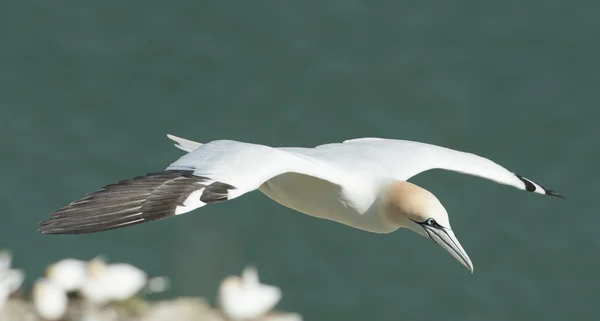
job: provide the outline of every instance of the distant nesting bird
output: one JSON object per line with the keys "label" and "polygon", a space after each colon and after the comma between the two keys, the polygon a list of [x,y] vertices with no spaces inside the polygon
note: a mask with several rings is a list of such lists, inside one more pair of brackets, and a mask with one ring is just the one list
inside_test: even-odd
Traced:
{"label": "distant nesting bird", "polygon": [[67,292],[60,286],[51,280],[44,278],[36,281],[33,286],[32,293],[32,298],[34,306],[39,315],[48,320],[57,320],[62,318],[66,312],[68,304]]}
{"label": "distant nesting bird", "polygon": [[87,262],[82,260],[71,258],[66,258],[49,265],[46,270],[46,277],[67,292],[72,292],[80,290],[86,280],[87,274]]}
{"label": "distant nesting bird", "polygon": [[124,301],[138,294],[143,290],[147,289],[151,292],[157,292],[164,291],[168,285],[166,278],[161,277],[149,278],[147,273],[132,265],[124,263],[114,263],[108,264],[99,258],[95,258],[88,262],[88,270],[87,277],[81,288],[81,294],[89,301],[96,304],[105,304],[114,301]]}
{"label": "distant nesting bird", "polygon": [[230,200],[257,189],[275,201],[285,206],[315,217],[336,221],[360,229],[377,233],[389,233],[401,228],[407,228],[435,241],[472,272],[472,262],[451,229],[446,209],[432,193],[406,180],[430,169],[444,169],[480,177],[531,192],[553,196],[560,195],[483,157],[434,145],[410,141],[375,138],[362,138],[318,146],[314,148],[286,147],[279,148],[228,140],[219,140],[203,144],[169,135],[177,143],[176,147],[188,152],[161,172],[153,173],[108,185],[52,213],[52,218],[41,222],[39,232],[50,234],[69,234],[97,232],[175,216],[206,205]]}
{"label": "distant nesting bird", "polygon": [[281,290],[276,286],[261,284],[258,277],[258,273],[255,267],[245,267],[242,273],[241,278],[237,276],[230,276],[224,279],[221,283],[218,296],[220,305],[224,313],[232,320],[248,320],[255,319],[267,313],[274,308],[281,298]]}

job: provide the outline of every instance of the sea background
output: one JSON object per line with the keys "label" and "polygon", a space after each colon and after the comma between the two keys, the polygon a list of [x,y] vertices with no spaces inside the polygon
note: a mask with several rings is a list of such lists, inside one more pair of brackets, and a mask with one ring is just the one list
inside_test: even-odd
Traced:
{"label": "sea background", "polygon": [[[64,257],[90,258],[101,253],[112,261],[125,261],[172,280],[172,289],[158,298],[205,295],[213,304],[220,280],[250,264],[256,265],[264,282],[283,287],[282,309],[301,313],[306,320],[594,320],[600,295],[600,221],[597,171],[600,160],[600,22],[598,1],[356,1],[189,1],[167,2],[127,1],[9,1],[0,1],[0,248],[9,248],[15,256],[15,265],[26,270],[29,285],[42,274],[46,264]],[[566,199],[543,197],[473,177],[439,170],[424,173],[411,180],[435,193],[449,211],[454,231],[474,262],[476,272],[472,275],[434,243],[406,230],[380,236],[296,213],[273,202],[258,192],[172,219],[92,235],[39,235],[36,223],[69,202],[114,181],[161,170],[182,155],[164,135],[169,133],[203,142],[225,138],[278,146],[310,146],[364,136],[416,140],[476,153],[564,194]]]}

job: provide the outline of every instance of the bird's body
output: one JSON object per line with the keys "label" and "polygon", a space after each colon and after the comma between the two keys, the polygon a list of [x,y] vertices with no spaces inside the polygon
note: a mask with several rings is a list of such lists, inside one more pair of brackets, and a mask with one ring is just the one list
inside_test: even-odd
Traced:
{"label": "bird's body", "polygon": [[[153,173],[109,185],[52,213],[53,218],[41,223],[40,233],[87,233],[116,228],[178,215],[206,205],[230,200],[257,189],[280,204],[312,216],[335,221],[363,230],[379,233],[389,233],[403,226],[438,241],[424,225],[428,218],[435,219],[431,225],[451,239],[450,246],[454,252],[463,251],[451,231],[446,211],[432,193],[405,181],[421,172],[436,168],[450,170],[484,178],[523,190],[554,196],[558,194],[483,157],[434,145],[410,141],[374,138],[361,138],[309,148],[295,147],[275,147],[228,140],[218,140],[203,144],[169,135],[178,148],[188,152],[161,172]],[[462,263],[473,269],[465,253],[461,253]]]}
{"label": "bird's body", "polygon": [[374,186],[376,181],[370,177],[365,177],[361,181],[358,174],[355,181],[364,183],[363,187],[369,189],[359,195],[352,195],[350,186],[354,185],[350,178],[346,183],[333,184],[328,181],[301,174],[289,173],[269,180],[260,186],[259,190],[273,200],[282,205],[308,215],[334,221],[367,231],[379,233],[387,233],[395,230],[399,227],[389,224],[383,215],[377,210],[375,202],[378,192],[375,188],[368,188],[367,184]]}

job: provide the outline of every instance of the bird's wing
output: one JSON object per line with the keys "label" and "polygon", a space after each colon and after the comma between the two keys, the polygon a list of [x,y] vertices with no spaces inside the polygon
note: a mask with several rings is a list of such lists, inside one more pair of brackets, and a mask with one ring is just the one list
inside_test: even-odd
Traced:
{"label": "bird's wing", "polygon": [[321,149],[330,155],[337,155],[334,157],[341,157],[346,153],[370,162],[376,163],[391,173],[395,179],[406,180],[422,172],[433,169],[443,169],[458,172],[483,178],[531,192],[560,197],[557,193],[531,180],[514,173],[486,158],[473,154],[429,144],[410,141],[375,138],[360,138],[345,141],[341,144],[330,144],[319,146],[316,150]]}
{"label": "bird's wing", "polygon": [[[293,172],[312,176],[337,184],[338,178],[333,170],[316,160],[267,146],[230,141],[214,141],[202,145],[183,156],[161,172],[152,173],[108,185],[52,213],[51,218],[40,223],[39,232],[49,234],[73,234],[97,232],[165,218],[184,213],[205,205],[229,200],[254,190],[271,178],[284,173]],[[184,146],[190,146],[186,141],[177,141]]]}

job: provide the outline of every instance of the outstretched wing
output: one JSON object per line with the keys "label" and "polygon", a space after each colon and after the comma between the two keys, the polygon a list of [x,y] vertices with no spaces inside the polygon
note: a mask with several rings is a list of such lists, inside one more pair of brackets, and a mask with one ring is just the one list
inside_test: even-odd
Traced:
{"label": "outstretched wing", "polygon": [[442,169],[454,171],[487,179],[503,184],[515,187],[519,189],[546,195],[563,197],[557,193],[529,179],[514,173],[486,158],[473,154],[429,144],[410,141],[375,138],[361,138],[345,141],[341,144],[330,144],[317,147],[339,155],[345,152],[375,162],[390,172],[396,179],[406,180],[422,172],[433,169]]}
{"label": "outstretched wing", "polygon": [[267,180],[282,173],[293,172],[314,176],[325,180],[336,181],[332,171],[321,167],[316,163],[288,152],[265,146],[231,141],[215,141],[199,146],[173,163],[163,172],[153,173],[108,185],[52,213],[51,218],[40,223],[39,232],[46,234],[74,234],[98,232],[165,218],[185,213],[208,204],[221,202],[232,199],[256,189]]}

